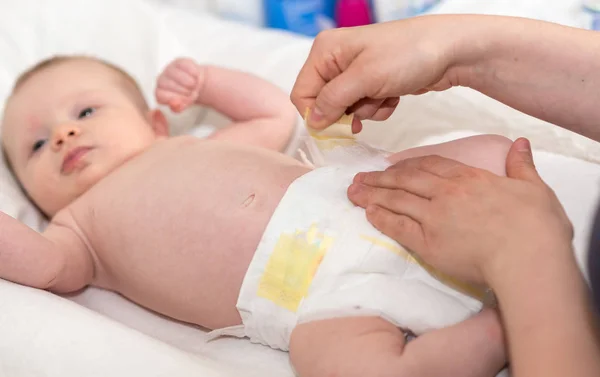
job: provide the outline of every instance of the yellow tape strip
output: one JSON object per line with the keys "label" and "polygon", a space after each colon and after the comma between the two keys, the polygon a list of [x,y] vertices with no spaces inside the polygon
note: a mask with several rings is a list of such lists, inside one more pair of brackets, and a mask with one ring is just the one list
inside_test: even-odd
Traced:
{"label": "yellow tape strip", "polygon": [[323,130],[317,130],[312,128],[308,125],[308,121],[310,114],[310,109],[307,108],[304,115],[305,126],[310,136],[318,140],[341,139],[345,139],[356,140],[355,136],[352,132],[351,126],[354,118],[354,114],[345,114],[332,125]]}

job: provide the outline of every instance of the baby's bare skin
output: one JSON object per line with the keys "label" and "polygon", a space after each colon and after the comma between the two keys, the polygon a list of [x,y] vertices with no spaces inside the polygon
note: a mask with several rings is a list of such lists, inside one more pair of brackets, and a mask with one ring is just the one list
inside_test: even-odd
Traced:
{"label": "baby's bare skin", "polygon": [[77,227],[93,258],[95,274],[91,283],[120,293],[138,303],[167,316],[213,329],[241,323],[236,304],[242,280],[268,221],[290,182],[311,169],[289,157],[267,150],[215,141],[204,141],[185,136],[159,142],[105,178],[55,217],[55,221]]}
{"label": "baby's bare skin", "polygon": [[[165,117],[159,111],[146,108],[133,86],[115,71],[97,62],[79,59],[48,66],[28,79],[9,99],[4,113],[3,144],[16,177],[35,204],[52,220],[42,235],[0,212],[0,278],[59,293],[73,292],[92,284],[121,294],[135,302],[163,315],[214,330],[242,323],[236,305],[242,281],[271,216],[292,181],[312,170],[291,157],[273,151],[240,143],[239,137],[227,141],[183,137],[169,138]],[[293,332],[290,347],[291,361],[303,377],[327,375],[380,375],[384,372],[402,370],[414,376],[446,374],[468,376],[491,375],[505,361],[498,321],[492,314],[472,318],[455,326],[425,334],[405,348],[402,331],[380,317],[335,319],[299,325]],[[391,161],[433,153],[504,175],[504,160],[510,143],[504,138],[481,136],[404,151],[390,156]],[[168,80],[163,85],[165,99],[178,105],[189,91]],[[261,129],[261,117],[244,125]],[[492,343],[488,348],[487,328],[492,328]],[[262,137],[249,140],[261,146]],[[434,364],[421,361],[439,358]]]}
{"label": "baby's bare skin", "polygon": [[[71,266],[72,270],[82,271],[92,269],[94,273],[90,281],[84,282],[118,292],[139,304],[173,318],[212,329],[241,324],[236,305],[242,281],[269,220],[288,187],[296,179],[312,169],[285,155],[256,147],[184,136],[160,141],[107,176],[53,218],[53,222],[75,229],[82,240],[80,252],[92,257],[78,259],[94,265]],[[477,138],[407,150],[391,156],[391,161],[432,151],[464,160],[472,160],[472,153],[479,154],[474,146],[481,143]],[[481,159],[481,165],[498,171],[504,167],[495,160],[489,161]],[[64,284],[59,277],[55,283],[59,291]],[[53,227],[48,228],[52,239]],[[63,278],[71,279],[72,273]],[[88,156],[94,158],[92,150]]]}

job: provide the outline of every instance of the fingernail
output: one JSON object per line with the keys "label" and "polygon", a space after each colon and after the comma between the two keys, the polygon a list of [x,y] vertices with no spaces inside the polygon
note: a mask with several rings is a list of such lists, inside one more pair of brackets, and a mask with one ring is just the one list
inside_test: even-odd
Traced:
{"label": "fingernail", "polygon": [[520,138],[515,142],[519,144],[516,145],[516,150],[520,152],[530,152],[531,150],[531,146],[529,140],[525,138]]}
{"label": "fingernail", "polygon": [[358,183],[363,182],[364,182],[365,177],[365,173],[357,173],[354,178],[354,182]]}
{"label": "fingernail", "polygon": [[313,123],[317,123],[323,120],[323,114],[319,109],[315,107],[312,111],[310,117],[310,122]]}
{"label": "fingernail", "polygon": [[354,118],[351,128],[353,134],[357,134],[361,132],[363,127],[362,126],[361,121],[356,118]]}

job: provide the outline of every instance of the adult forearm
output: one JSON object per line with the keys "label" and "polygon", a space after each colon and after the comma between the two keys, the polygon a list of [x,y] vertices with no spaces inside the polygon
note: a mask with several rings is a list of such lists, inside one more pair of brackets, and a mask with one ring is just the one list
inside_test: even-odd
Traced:
{"label": "adult forearm", "polygon": [[518,110],[600,141],[600,127],[597,122],[600,117],[600,89],[600,33],[530,19],[492,16],[473,16],[470,21],[470,35],[465,35],[462,42],[457,43],[457,59],[465,57],[459,70],[459,84],[473,88]]}
{"label": "adult forearm", "polygon": [[596,318],[593,313],[588,290],[573,258],[565,253],[554,253],[549,250],[536,256],[522,257],[519,264],[505,265],[497,269],[497,273],[489,280],[496,293],[506,333],[510,359],[514,377],[531,377],[536,376],[555,377],[572,376],[585,377],[600,376],[600,348]]}

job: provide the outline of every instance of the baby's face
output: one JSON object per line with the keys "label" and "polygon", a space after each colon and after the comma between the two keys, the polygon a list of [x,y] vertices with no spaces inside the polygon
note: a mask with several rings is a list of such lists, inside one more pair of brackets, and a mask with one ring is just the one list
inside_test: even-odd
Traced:
{"label": "baby's face", "polygon": [[15,174],[28,194],[41,210],[51,217],[128,159],[142,152],[161,136],[166,136],[166,130],[162,128],[156,133],[149,115],[134,99],[123,78],[116,72],[98,62],[85,60],[73,60],[47,67],[28,78],[9,100],[5,108],[2,137],[5,149]]}

